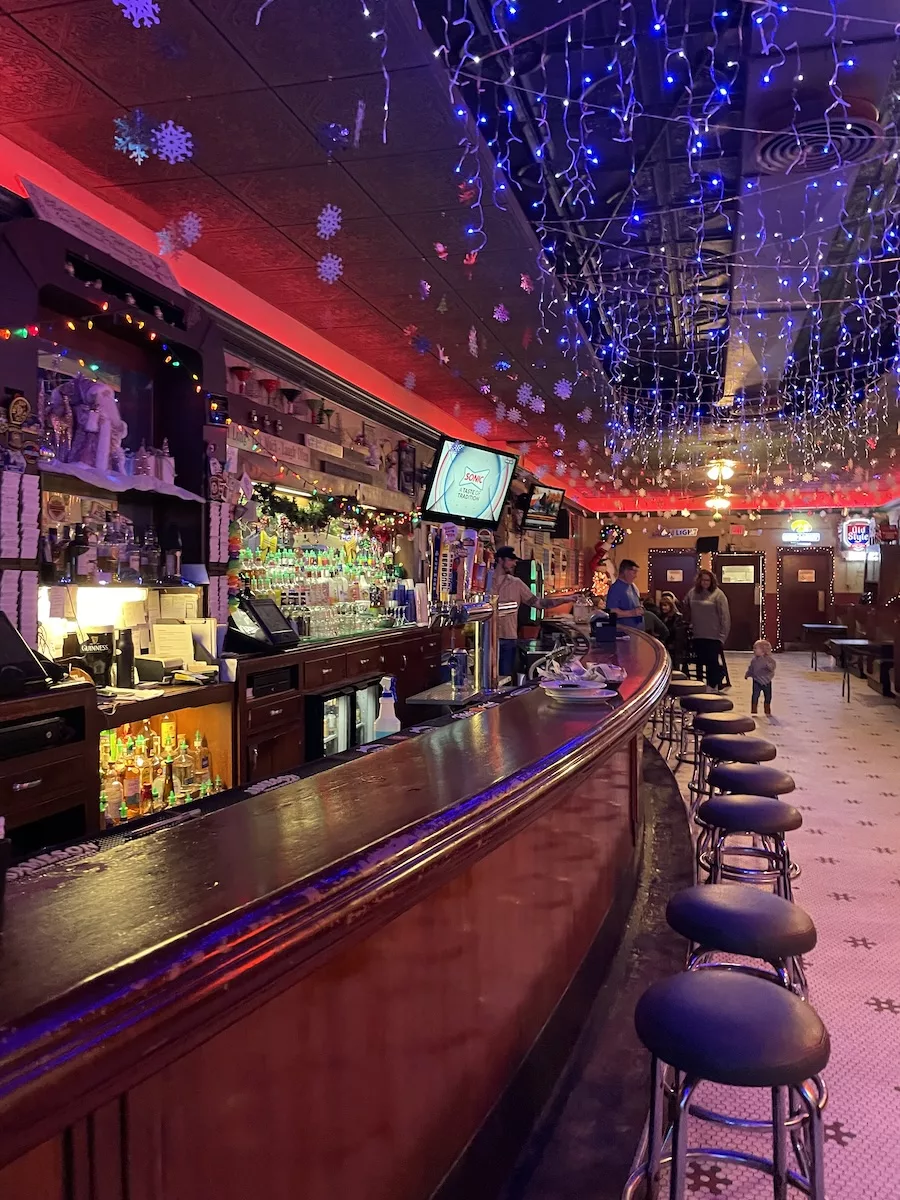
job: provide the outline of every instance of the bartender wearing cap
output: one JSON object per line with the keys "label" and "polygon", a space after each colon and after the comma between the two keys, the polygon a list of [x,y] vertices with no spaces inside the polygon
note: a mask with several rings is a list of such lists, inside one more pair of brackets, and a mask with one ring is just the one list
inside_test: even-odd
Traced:
{"label": "bartender wearing cap", "polygon": [[[528,587],[524,581],[515,575],[516,564],[520,560],[512,546],[505,546],[498,549],[495,556],[495,566],[492,583],[492,594],[497,596],[501,605],[514,603],[538,609],[551,608],[578,595],[580,593],[566,593],[549,598],[538,598]],[[518,622],[518,610],[499,614],[499,676],[513,676],[516,666]]]}

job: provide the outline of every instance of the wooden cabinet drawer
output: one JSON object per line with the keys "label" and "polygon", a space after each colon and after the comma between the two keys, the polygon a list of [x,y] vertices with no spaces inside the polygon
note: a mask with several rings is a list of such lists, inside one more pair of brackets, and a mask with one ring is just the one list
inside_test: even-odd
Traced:
{"label": "wooden cabinet drawer", "polygon": [[423,659],[430,665],[439,664],[441,655],[441,637],[439,633],[426,635],[422,640],[419,649]]}
{"label": "wooden cabinet drawer", "polygon": [[342,681],[347,677],[347,663],[345,654],[309,659],[304,664],[304,686],[306,690],[321,689]]}
{"label": "wooden cabinet drawer", "polygon": [[368,675],[380,674],[384,670],[385,664],[385,655],[383,649],[376,644],[365,649],[349,651],[346,656],[346,677],[350,679]]}
{"label": "wooden cabinet drawer", "polygon": [[43,802],[61,794],[74,791],[86,781],[87,773],[84,751],[80,748],[74,753],[62,754],[58,751],[48,751],[26,756],[19,760],[11,760],[4,764],[3,774],[0,778],[0,808],[6,815],[22,809],[33,809]]}
{"label": "wooden cabinet drawer", "polygon": [[250,734],[301,720],[302,714],[302,697],[294,695],[292,696],[276,696],[254,704],[247,709],[247,728]]}

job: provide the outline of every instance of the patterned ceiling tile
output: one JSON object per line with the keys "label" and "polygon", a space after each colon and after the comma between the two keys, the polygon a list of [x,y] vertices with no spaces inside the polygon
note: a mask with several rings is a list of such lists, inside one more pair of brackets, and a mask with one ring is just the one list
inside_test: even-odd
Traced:
{"label": "patterned ceiling tile", "polygon": [[456,167],[459,151],[451,150],[436,150],[429,152],[399,155],[384,159],[345,161],[345,169],[388,214],[421,213],[431,210],[441,210],[458,203]]}
{"label": "patterned ceiling tile", "polygon": [[[256,24],[257,12],[263,0],[197,0],[198,6],[270,85],[283,85],[377,72],[381,73],[381,39],[372,39],[372,24],[364,19],[359,0],[305,0],[301,6],[288,0],[272,0]],[[428,37],[416,29],[413,7],[393,4],[387,7],[385,65],[390,70],[425,64],[429,51]]]}
{"label": "patterned ceiling tile", "polygon": [[329,295],[323,299],[318,295],[314,298],[293,302],[289,309],[290,314],[311,327],[317,329],[371,326],[381,328],[386,336],[397,338],[397,328],[388,322],[366,301],[342,284],[336,284],[330,291],[341,290],[335,295]]}
{"label": "patterned ceiling tile", "polygon": [[177,217],[190,210],[195,211],[202,219],[205,233],[211,233],[220,230],[263,226],[260,218],[213,180],[201,177],[194,179],[170,180],[134,184],[127,187],[98,188],[97,192],[102,198],[131,212],[154,227]]}
{"label": "patterned ceiling tile", "polygon": [[260,80],[237,52],[221,37],[192,5],[182,0],[169,0],[166,11],[166,33],[169,49],[160,51],[161,42],[148,40],[146,28],[136,29],[109,0],[85,0],[75,5],[32,10],[16,18],[37,38],[125,107],[258,86]]}
{"label": "patterned ceiling tile", "polygon": [[257,229],[235,228],[204,233],[193,252],[225,273],[240,281],[247,274],[267,270],[305,269],[308,273],[316,268],[313,260],[282,234],[267,225]]}
{"label": "patterned ceiling tile", "polygon": [[[340,236],[340,247],[346,261],[379,261],[396,258],[422,258],[419,252],[404,236],[395,224],[384,215],[370,218],[343,220]],[[282,232],[302,248],[315,257],[321,254],[323,241],[318,237],[316,223],[283,227]]]}
{"label": "patterned ceiling tile", "polygon": [[251,91],[193,98],[170,106],[172,119],[190,129],[193,135],[194,161],[199,168],[214,176],[263,168],[292,167],[326,162],[326,153],[294,114],[268,88]]}
{"label": "patterned ceiling tile", "polygon": [[83,107],[109,109],[109,103],[96,88],[44,49],[40,43],[7,17],[0,17],[0,124],[67,115]]}
{"label": "patterned ceiling tile", "polygon": [[[421,259],[409,258],[390,259],[373,263],[367,260],[357,260],[348,252],[344,258],[345,281],[362,292],[371,291],[378,293],[383,291],[393,294],[408,293],[412,306],[420,316],[427,311],[433,312],[441,294],[441,282]],[[343,249],[340,235],[332,241],[336,251]],[[420,285],[423,281],[427,286],[424,291],[427,295],[423,301]]]}
{"label": "patterned ceiling tile", "polygon": [[276,226],[314,223],[318,214],[327,202],[336,205],[347,219],[375,216],[377,212],[376,206],[339,164],[333,162],[320,166],[222,175],[221,182],[262,216]]}
{"label": "patterned ceiling tile", "polygon": [[443,148],[457,148],[459,141],[461,123],[454,113],[446,84],[435,72],[432,65],[391,72],[387,128],[384,140],[383,108],[385,85],[381,71],[348,79],[316,82],[279,89],[278,93],[312,132],[324,124],[337,122],[354,131],[360,100],[366,105],[359,146],[337,151],[337,156],[345,162]]}

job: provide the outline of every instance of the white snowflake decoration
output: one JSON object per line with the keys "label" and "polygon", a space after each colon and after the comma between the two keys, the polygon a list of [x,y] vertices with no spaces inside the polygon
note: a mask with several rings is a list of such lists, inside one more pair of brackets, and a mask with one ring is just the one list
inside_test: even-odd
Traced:
{"label": "white snowflake decoration", "polygon": [[572,394],[572,385],[567,379],[560,379],[554,386],[554,394],[561,399],[566,400],[570,398]]}
{"label": "white snowflake decoration", "polygon": [[342,209],[328,202],[319,214],[317,220],[317,235],[320,239],[329,240],[340,232],[342,225]]}
{"label": "white snowflake decoration", "polygon": [[511,407],[507,413],[507,420],[514,424],[520,423],[522,419],[522,413],[517,407]]}
{"label": "white snowflake decoration", "polygon": [[503,420],[506,416],[506,405],[501,401],[496,404],[495,409],[495,414],[498,421]]}
{"label": "white snowflake decoration", "polygon": [[468,349],[471,356],[477,358],[479,353],[478,340],[476,328],[472,326],[469,331],[468,336]]}
{"label": "white snowflake decoration", "polygon": [[510,319],[510,315],[504,304],[499,304],[494,307],[493,314],[494,319],[500,323],[507,323]]}
{"label": "white snowflake decoration", "polygon": [[178,230],[181,242],[186,248],[195,244],[200,238],[202,234],[202,220],[196,212],[190,210],[178,220]]}
{"label": "white snowflake decoration", "polygon": [[177,254],[176,237],[176,232],[173,226],[169,225],[156,233],[159,255],[165,257]]}
{"label": "white snowflake decoration", "polygon": [[560,423],[554,424],[554,432],[558,434],[561,439],[565,439],[566,434],[566,430],[564,425]]}
{"label": "white snowflake decoration", "polygon": [[148,27],[159,23],[159,5],[151,0],[113,0],[114,5],[121,7],[123,16],[130,20],[135,28]]}
{"label": "white snowflake decoration", "polygon": [[542,464],[538,464],[535,468],[534,473],[537,478],[542,478],[546,473],[547,469],[546,465]]}
{"label": "white snowflake decoration", "polygon": [[558,476],[562,476],[565,475],[567,469],[565,464],[562,462],[558,462],[555,467],[555,471]]}
{"label": "white snowflake decoration", "polygon": [[171,165],[187,160],[193,156],[192,136],[184,127],[175,124],[171,119],[152,129],[150,136],[152,150],[157,157]]}
{"label": "white snowflake decoration", "polygon": [[585,439],[580,439],[577,444],[577,448],[582,455],[587,455],[590,449],[590,443]]}
{"label": "white snowflake decoration", "polygon": [[592,409],[589,407],[585,407],[577,413],[577,419],[583,423],[589,423],[592,417]]}
{"label": "white snowflake decoration", "polygon": [[408,372],[404,379],[404,387],[410,390],[414,390],[416,383],[416,375],[412,372]]}
{"label": "white snowflake decoration", "polygon": [[143,112],[138,108],[126,116],[114,118],[114,149],[125,154],[140,166],[150,154],[149,139],[150,135]]}
{"label": "white snowflake decoration", "polygon": [[534,395],[529,402],[529,406],[532,411],[538,414],[542,414],[545,410],[545,402],[540,396]]}
{"label": "white snowflake decoration", "polygon": [[474,432],[480,436],[486,436],[491,433],[492,423],[488,420],[484,418],[480,418],[475,421],[473,426]]}
{"label": "white snowflake decoration", "polygon": [[533,395],[533,390],[530,384],[526,382],[521,384],[517,390],[517,401],[523,406],[528,406]]}
{"label": "white snowflake decoration", "polygon": [[330,284],[336,283],[343,273],[343,261],[341,257],[332,253],[327,253],[318,261],[317,268],[317,276],[324,282]]}

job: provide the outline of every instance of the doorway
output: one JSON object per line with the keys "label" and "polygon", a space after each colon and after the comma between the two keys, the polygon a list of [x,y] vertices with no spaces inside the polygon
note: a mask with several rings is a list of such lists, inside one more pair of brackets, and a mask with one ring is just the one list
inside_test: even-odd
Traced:
{"label": "doorway", "polygon": [[790,645],[800,646],[803,641],[803,625],[809,623],[829,623],[833,582],[833,553],[826,550],[803,550],[779,548],[778,553],[778,572],[777,599],[780,633],[780,648],[786,648]]}
{"label": "doorway", "polygon": [[764,555],[761,551],[741,553],[715,553],[712,557],[712,568],[728,601],[731,618],[731,629],[725,648],[737,651],[751,650],[755,641],[762,637],[764,589],[763,585]]}
{"label": "doorway", "polygon": [[649,592],[652,599],[658,605],[660,596],[663,591],[668,591],[674,594],[681,606],[686,593],[693,586],[698,567],[698,556],[695,549],[683,547],[676,547],[671,549],[653,548],[649,550],[648,559]]}

